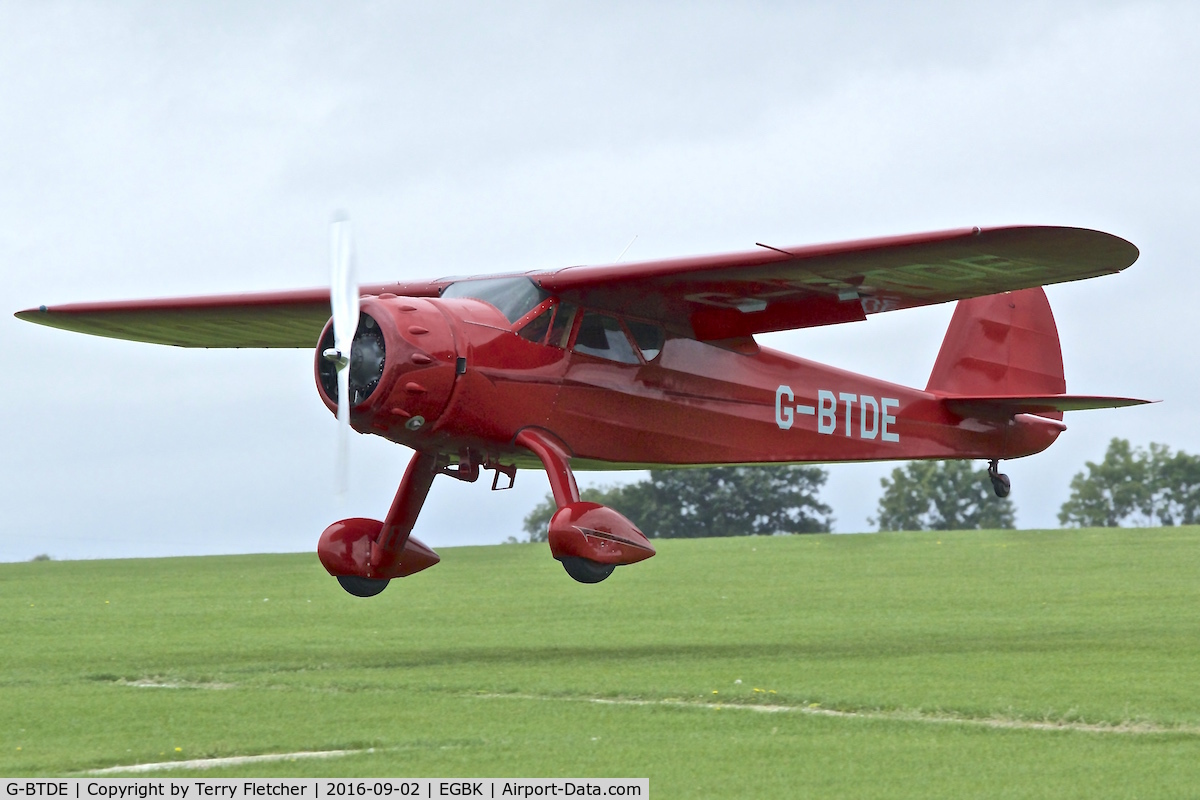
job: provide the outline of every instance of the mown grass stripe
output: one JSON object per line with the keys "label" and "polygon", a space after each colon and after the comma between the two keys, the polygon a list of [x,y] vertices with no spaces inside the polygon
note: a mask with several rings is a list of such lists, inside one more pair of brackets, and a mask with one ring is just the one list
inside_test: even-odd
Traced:
{"label": "mown grass stripe", "polygon": [[116,766],[100,769],[88,770],[86,774],[99,776],[132,773],[136,774],[178,769],[207,769],[261,763],[333,758],[359,754],[367,754],[375,752],[374,748],[356,750],[306,751],[287,753],[266,754],[195,759]]}
{"label": "mown grass stripe", "polygon": [[628,706],[651,706],[714,710],[743,710],[761,713],[795,713],[825,717],[939,724],[959,724],[1001,729],[1041,731],[1073,731],[1108,734],[1179,734],[1200,736],[1200,726],[1166,726],[1146,721],[1129,721],[1113,724],[1063,720],[1031,720],[993,716],[980,718],[961,715],[908,710],[885,711],[843,710],[822,707],[818,704],[800,705],[702,702],[673,699],[651,699],[548,696],[491,693],[467,695],[481,699],[508,699],[542,701],[584,702],[603,705]]}

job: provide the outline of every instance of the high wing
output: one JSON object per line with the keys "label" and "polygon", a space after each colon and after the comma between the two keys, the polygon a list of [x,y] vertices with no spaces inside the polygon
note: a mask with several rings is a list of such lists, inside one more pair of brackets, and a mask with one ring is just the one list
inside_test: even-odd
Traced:
{"label": "high wing", "polygon": [[[274,292],[95,303],[81,303],[31,309],[15,313],[18,318],[51,327],[106,337],[186,347],[211,348],[314,348],[331,313],[329,288]],[[440,285],[429,282],[362,286],[361,293],[376,295],[388,292],[404,296],[437,297]]]}
{"label": "high wing", "polygon": [[871,314],[1117,273],[1134,263],[1140,253],[1129,241],[1100,231],[1066,227],[1022,226],[985,229],[966,229],[793,248],[763,246],[748,252],[606,266],[581,266],[530,275],[543,289],[583,304],[659,321],[676,331],[703,340],[735,339],[765,332],[863,320]]}
{"label": "high wing", "polygon": [[[871,314],[1111,274],[1130,266],[1139,256],[1136,246],[1111,234],[1081,228],[1024,226],[986,229],[975,228],[783,249],[767,245],[745,252],[603,266],[580,266],[527,274],[538,286],[569,301],[655,321],[678,333],[706,341],[743,339],[757,333],[863,320]],[[327,288],[268,293],[65,305],[19,311],[16,317],[47,326],[108,337],[189,347],[313,347],[330,314]],[[361,294],[437,297],[448,280],[363,286]]]}

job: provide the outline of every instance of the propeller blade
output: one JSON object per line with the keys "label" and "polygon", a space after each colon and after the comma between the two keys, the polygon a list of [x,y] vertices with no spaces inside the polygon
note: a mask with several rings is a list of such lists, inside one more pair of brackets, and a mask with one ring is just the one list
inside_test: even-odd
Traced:
{"label": "propeller blade", "polygon": [[349,367],[353,352],[353,342],[359,319],[359,293],[355,273],[355,259],[349,219],[344,212],[338,212],[331,223],[330,234],[331,274],[331,305],[334,334],[334,352],[324,354],[336,363],[338,387],[338,430],[336,490],[339,496],[344,496],[348,487],[350,415],[351,396]]}
{"label": "propeller blade", "polygon": [[343,498],[348,490],[350,414],[350,399],[349,368],[339,368],[337,373],[338,389],[338,408],[337,419],[338,423],[337,446],[336,475],[336,494]]}
{"label": "propeller blade", "polygon": [[331,255],[331,303],[334,328],[335,347],[348,359],[350,355],[350,347],[357,328],[359,315],[359,296],[355,271],[355,259],[349,218],[340,211],[331,223],[330,235]]}

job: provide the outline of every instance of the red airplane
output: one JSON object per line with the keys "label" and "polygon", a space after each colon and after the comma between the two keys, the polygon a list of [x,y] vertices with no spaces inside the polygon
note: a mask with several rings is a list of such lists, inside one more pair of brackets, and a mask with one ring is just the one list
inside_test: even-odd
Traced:
{"label": "red airplane", "polygon": [[[1130,398],[1067,395],[1057,329],[1042,286],[1120,272],[1139,257],[1132,243],[1099,231],[1061,227],[976,228],[794,248],[760,245],[748,252],[604,266],[580,266],[510,275],[356,287],[347,222],[335,219],[332,231],[333,289],[67,305],[23,310],[15,316],[38,324],[102,336],[186,347],[315,347],[315,377],[321,400],[340,418],[343,444],[349,427],[410,447],[415,451],[384,520],[344,519],[327,527],[317,545],[321,563],[351,595],[372,596],[399,578],[436,564],[440,557],[410,534],[436,475],[474,482],[482,469],[494,471],[493,489],[511,487],[517,468],[544,468],[558,509],[548,526],[550,551],[574,580],[591,584],[656,553],[636,524],[609,507],[580,501],[573,469],[639,469],[706,465],[938,459],[987,459],[995,493],[1003,498],[1011,487],[998,462],[1041,452],[1064,430],[1063,411],[1126,406],[1147,402]],[[925,390],[908,388],[808,361],[757,345],[754,334],[865,320],[868,314],[959,300]]]}

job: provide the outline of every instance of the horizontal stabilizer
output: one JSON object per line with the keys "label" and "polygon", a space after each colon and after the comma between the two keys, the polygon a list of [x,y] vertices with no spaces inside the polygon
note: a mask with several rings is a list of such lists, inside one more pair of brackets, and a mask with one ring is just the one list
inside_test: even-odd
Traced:
{"label": "horizontal stabilizer", "polygon": [[998,417],[1009,418],[1018,414],[1029,414],[1042,415],[1081,410],[1116,408],[1159,402],[1141,399],[1103,396],[1052,394],[1037,396],[1014,396],[1008,395],[986,396],[946,396],[942,398],[949,410],[962,417],[994,418]]}

